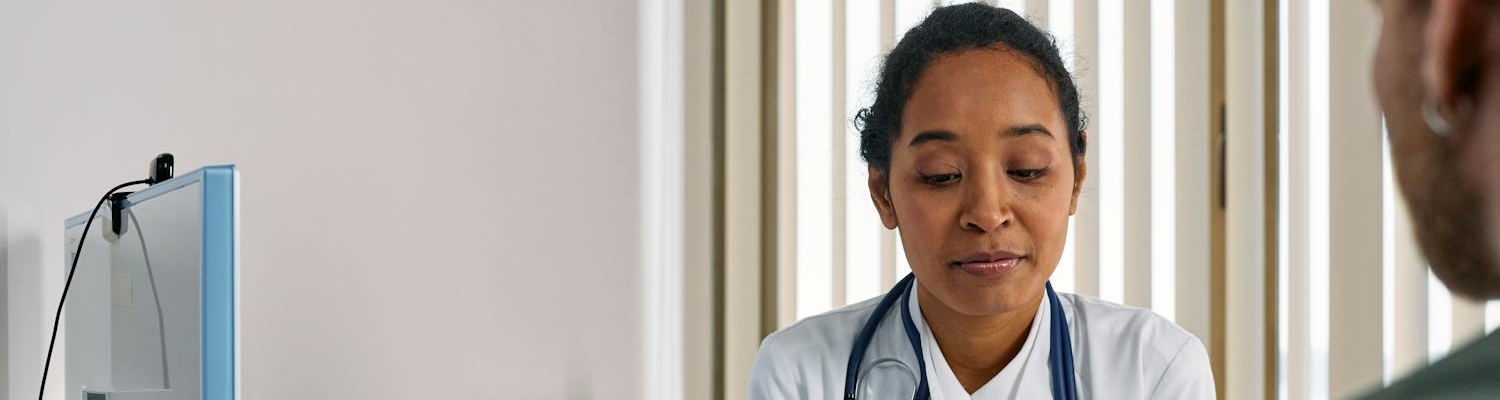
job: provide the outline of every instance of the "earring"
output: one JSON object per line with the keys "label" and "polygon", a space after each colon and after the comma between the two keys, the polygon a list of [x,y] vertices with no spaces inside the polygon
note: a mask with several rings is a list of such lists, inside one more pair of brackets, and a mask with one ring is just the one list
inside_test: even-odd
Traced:
{"label": "earring", "polygon": [[1453,131],[1455,127],[1455,120],[1467,114],[1470,104],[1466,98],[1460,98],[1455,104],[1453,117],[1445,116],[1440,109],[1437,102],[1429,99],[1423,103],[1423,114],[1424,120],[1429,128],[1437,135],[1443,137],[1449,136]]}
{"label": "earring", "polygon": [[1436,102],[1431,100],[1426,100],[1423,105],[1423,116],[1426,123],[1430,130],[1439,136],[1446,137],[1452,132],[1452,123],[1437,109]]}

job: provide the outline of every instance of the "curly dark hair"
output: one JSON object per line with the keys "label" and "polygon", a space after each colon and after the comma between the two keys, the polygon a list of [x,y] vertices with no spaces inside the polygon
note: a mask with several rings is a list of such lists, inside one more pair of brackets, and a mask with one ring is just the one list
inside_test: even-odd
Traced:
{"label": "curly dark hair", "polygon": [[1075,164],[1084,156],[1086,143],[1082,133],[1086,123],[1079,106],[1079,97],[1073,79],[1065,67],[1053,37],[1012,11],[979,3],[969,3],[938,8],[907,33],[885,58],[879,76],[873,105],[858,112],[853,121],[861,136],[861,155],[867,163],[881,171],[889,171],[891,151],[900,131],[904,107],[918,78],[928,64],[941,55],[979,48],[1001,48],[1028,56],[1042,75],[1050,81],[1067,127],[1068,139]]}

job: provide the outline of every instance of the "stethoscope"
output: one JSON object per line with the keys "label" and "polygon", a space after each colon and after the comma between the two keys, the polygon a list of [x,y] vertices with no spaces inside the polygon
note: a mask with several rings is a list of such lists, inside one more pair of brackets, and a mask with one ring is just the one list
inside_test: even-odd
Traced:
{"label": "stethoscope", "polygon": [[[856,338],[851,352],[847,369],[844,400],[856,400],[860,366],[875,334],[879,323],[895,304],[900,303],[901,317],[908,341],[916,355],[919,374],[914,400],[926,400],[930,398],[920,334],[912,318],[908,300],[911,287],[914,283],[914,274],[910,274],[897,284],[879,303]],[[1078,398],[1074,375],[1072,348],[1067,320],[1057,296],[1048,281],[1045,288],[1050,308],[1050,341],[1049,364],[1052,392],[1055,399],[1072,400]],[[883,359],[877,361],[876,365],[889,363],[900,364],[899,360]]]}

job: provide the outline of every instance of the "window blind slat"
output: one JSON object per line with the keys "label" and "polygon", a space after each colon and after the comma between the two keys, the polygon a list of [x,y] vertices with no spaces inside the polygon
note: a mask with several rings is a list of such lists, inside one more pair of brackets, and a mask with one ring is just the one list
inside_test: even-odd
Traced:
{"label": "window blind slat", "polygon": [[1486,310],[1485,326],[1486,332],[1494,332],[1500,325],[1500,300],[1492,300],[1487,303]]}
{"label": "window blind slat", "polygon": [[1208,348],[1212,348],[1210,274],[1210,211],[1214,201],[1210,172],[1210,156],[1215,149],[1212,141],[1216,136],[1216,127],[1211,124],[1210,88],[1209,9],[1207,2],[1192,0],[1174,0],[1175,14],[1170,24],[1174,24],[1175,70],[1175,100],[1171,109],[1175,118],[1176,164],[1175,173],[1176,185],[1171,195],[1175,196],[1175,250],[1175,295],[1166,306],[1175,308],[1175,320],[1179,325],[1198,336]]}
{"label": "window blind slat", "polygon": [[1123,263],[1124,303],[1128,305],[1151,308],[1152,256],[1152,145],[1153,141],[1152,108],[1152,56],[1150,7],[1133,5],[1124,7],[1122,24],[1123,84],[1120,142],[1123,147],[1123,233],[1124,246]]}
{"label": "window blind slat", "polygon": [[842,49],[845,54],[844,83],[844,111],[836,129],[846,142],[844,155],[845,175],[846,250],[847,280],[846,303],[855,303],[882,293],[887,286],[884,276],[893,272],[885,269],[884,254],[881,244],[884,229],[869,195],[867,184],[868,168],[860,157],[859,132],[850,124],[858,110],[869,105],[872,100],[867,83],[873,81],[885,29],[881,27],[881,14],[889,12],[881,8],[882,2],[845,0],[845,42]]}
{"label": "window blind slat", "polygon": [[1225,102],[1230,105],[1226,117],[1226,262],[1225,325],[1226,357],[1224,361],[1225,385],[1220,391],[1234,394],[1235,398],[1257,399],[1266,397],[1265,351],[1266,308],[1265,211],[1265,114],[1263,98],[1265,89],[1264,62],[1263,0],[1225,1]]}
{"label": "window blind slat", "polygon": [[1376,269],[1382,262],[1382,189],[1380,176],[1382,147],[1380,115],[1370,83],[1369,56],[1372,52],[1378,26],[1376,10],[1347,7],[1328,14],[1328,120],[1329,156],[1328,271],[1330,277],[1328,290],[1329,324],[1329,396],[1335,398],[1348,397],[1379,383],[1382,377],[1382,276]]}
{"label": "window blind slat", "polygon": [[1311,99],[1309,95],[1309,43],[1308,8],[1304,5],[1290,5],[1288,1],[1282,0],[1280,5],[1286,11],[1284,48],[1286,89],[1284,95],[1287,125],[1283,136],[1287,148],[1285,177],[1287,191],[1286,218],[1286,265],[1282,267],[1286,284],[1280,292],[1285,300],[1285,314],[1281,318],[1286,336],[1281,339],[1282,373],[1285,393],[1292,399],[1311,398],[1313,376],[1310,308],[1311,216],[1323,214],[1313,211],[1311,203],[1309,113]]}
{"label": "window blind slat", "polygon": [[1485,302],[1472,300],[1459,296],[1453,296],[1452,313],[1452,349],[1455,350],[1484,334]]}
{"label": "window blind slat", "polygon": [[797,83],[800,72],[797,66],[798,28],[795,22],[799,11],[792,0],[777,0],[777,33],[773,36],[777,42],[775,113],[778,117],[776,131],[774,169],[776,188],[774,211],[776,220],[774,237],[776,241],[774,245],[777,269],[775,286],[776,304],[778,308],[775,313],[777,327],[785,327],[796,321],[798,316],[799,259],[798,204],[798,112]]}
{"label": "window blind slat", "polygon": [[1101,211],[1099,193],[1100,161],[1099,140],[1097,122],[1100,114],[1099,103],[1100,96],[1099,75],[1096,71],[1100,68],[1098,0],[1078,0],[1073,3],[1073,45],[1071,49],[1077,55],[1072,58],[1075,83],[1078,88],[1083,114],[1089,118],[1090,126],[1086,126],[1087,142],[1085,158],[1089,171],[1085,178],[1076,213],[1071,227],[1073,238],[1074,292],[1099,297],[1100,235],[1099,221]]}
{"label": "window blind slat", "polygon": [[846,107],[846,25],[846,0],[830,0],[829,32],[830,36],[829,51],[830,56],[829,73],[830,118],[827,133],[830,137],[830,164],[831,173],[830,186],[831,191],[830,214],[830,296],[831,308],[838,308],[847,303],[848,279],[848,221],[850,217],[848,203],[848,172],[846,158],[847,154]]}
{"label": "window blind slat", "polygon": [[825,311],[832,306],[833,266],[833,173],[831,169],[832,137],[829,133],[831,110],[831,33],[827,26],[831,18],[831,0],[804,0],[795,2],[795,29],[798,35],[795,47],[795,70],[796,144],[794,152],[798,168],[795,172],[796,203],[797,217],[793,219],[798,243],[796,258],[796,298],[798,319]]}
{"label": "window blind slat", "polygon": [[[1200,104],[1177,103],[1177,80],[1187,77],[1177,73],[1177,40],[1184,37],[1177,36],[1176,5],[1174,0],[1152,0],[1149,5],[1150,21],[1149,27],[1150,49],[1151,102],[1149,144],[1152,156],[1149,163],[1150,187],[1150,240],[1151,246],[1149,303],[1154,311],[1169,320],[1176,320],[1177,251],[1179,238],[1177,234],[1177,213],[1187,211],[1178,207],[1178,175],[1180,171],[1176,168],[1178,157],[1188,155],[1178,152],[1182,145],[1196,144],[1197,135],[1180,133],[1177,124],[1177,117],[1192,117]],[[1195,216],[1204,221],[1207,213]],[[1200,71],[1182,71],[1190,75]]]}
{"label": "window blind slat", "polygon": [[[1077,77],[1073,17],[1073,0],[1049,0],[1049,16],[1044,26],[1054,38],[1065,67]],[[1074,293],[1076,280],[1077,231],[1078,227],[1077,214],[1069,218],[1069,226],[1063,251],[1057,266],[1049,280],[1057,291]],[[1075,79],[1075,86],[1082,96],[1083,84]]]}
{"label": "window blind slat", "polygon": [[1393,227],[1395,236],[1393,268],[1394,298],[1393,349],[1391,371],[1393,377],[1402,376],[1427,364],[1428,354],[1428,314],[1427,267],[1413,236],[1411,220],[1404,201],[1397,196]]}
{"label": "window blind slat", "polygon": [[1098,220],[1098,294],[1101,299],[1114,302],[1124,302],[1124,271],[1123,184],[1125,175],[1123,113],[1124,94],[1123,85],[1124,78],[1123,22],[1123,3],[1115,1],[1099,1],[1097,5],[1098,34],[1094,36],[1097,40],[1099,54],[1098,103],[1099,111],[1095,120],[1094,148],[1099,162],[1092,165],[1091,172],[1098,177],[1097,191],[1099,204]]}

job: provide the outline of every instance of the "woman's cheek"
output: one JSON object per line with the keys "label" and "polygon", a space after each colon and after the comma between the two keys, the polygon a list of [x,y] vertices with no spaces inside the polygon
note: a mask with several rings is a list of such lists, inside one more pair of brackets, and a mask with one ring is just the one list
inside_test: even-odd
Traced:
{"label": "woman's cheek", "polygon": [[1068,210],[1071,197],[1061,197],[1049,195],[1032,202],[1028,203],[1025,211],[1028,229],[1039,247],[1043,248],[1049,252],[1060,252],[1065,244],[1069,219]]}
{"label": "woman's cheek", "polygon": [[1068,210],[1069,206],[1065,201],[1050,211],[1051,218],[1053,219],[1052,224],[1049,226],[1052,239],[1059,254],[1062,252],[1066,244],[1067,236],[1067,232],[1069,228],[1069,219]]}
{"label": "woman's cheek", "polygon": [[923,183],[914,182],[898,190],[899,195],[892,199],[895,206],[899,222],[903,225],[911,224],[918,225],[924,225],[930,223],[933,219],[938,218],[944,209],[952,207],[949,203],[954,200],[947,198],[952,196],[953,190],[935,190]]}
{"label": "woman's cheek", "polygon": [[940,211],[941,205],[933,204],[931,200],[920,197],[913,197],[904,203],[897,205],[897,215],[902,226],[907,229],[911,229],[920,233],[925,237],[934,232],[937,215]]}
{"label": "woman's cheek", "polygon": [[941,264],[942,248],[947,236],[947,229],[957,222],[949,222],[950,209],[955,205],[945,203],[939,198],[934,198],[931,192],[919,195],[906,197],[904,202],[900,199],[893,199],[896,203],[897,212],[901,230],[902,241],[909,245],[906,249],[907,256],[911,258],[915,267],[923,267],[927,264]]}

